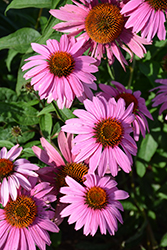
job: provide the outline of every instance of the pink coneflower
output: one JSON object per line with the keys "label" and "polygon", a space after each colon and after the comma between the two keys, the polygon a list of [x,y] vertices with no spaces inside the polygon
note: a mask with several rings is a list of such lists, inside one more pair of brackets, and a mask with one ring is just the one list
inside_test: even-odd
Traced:
{"label": "pink coneflower", "polygon": [[166,35],[166,31],[164,23],[165,23],[166,19],[165,18],[165,14],[167,17],[167,1],[165,0],[130,0],[123,8],[120,13],[130,17],[129,18],[124,26],[127,28],[133,28],[133,32],[137,33],[141,30],[141,36],[143,37],[147,37],[147,41],[151,41],[151,40],[156,34],[156,32],[159,39],[160,40],[165,40]]}
{"label": "pink coneflower", "polygon": [[99,70],[94,64],[96,60],[88,56],[82,56],[83,52],[83,42],[81,41],[76,42],[74,38],[68,38],[67,35],[63,35],[60,39],[60,43],[56,40],[52,39],[47,40],[46,43],[48,45],[41,45],[36,43],[32,43],[31,45],[34,51],[41,54],[30,57],[24,61],[30,61],[22,67],[22,71],[29,69],[31,69],[25,73],[24,78],[27,80],[31,78],[31,85],[34,85],[34,90],[38,91],[39,95],[41,99],[47,99],[49,104],[52,100],[57,100],[57,103],[60,109],[64,108],[64,105],[67,109],[71,106],[75,96],[82,102],[85,98],[92,98],[93,94],[90,88],[96,90],[97,87],[93,80],[96,80],[95,76],[91,74]]}
{"label": "pink coneflower", "polygon": [[86,175],[86,180],[84,183],[85,186],[80,185],[79,183],[70,177],[66,176],[66,181],[69,187],[62,187],[60,192],[66,195],[61,198],[62,202],[66,203],[70,203],[61,213],[62,217],[70,216],[68,220],[69,225],[76,222],[75,229],[78,230],[84,226],[83,233],[86,235],[90,234],[94,236],[99,226],[101,234],[106,234],[107,229],[110,235],[114,235],[118,228],[117,218],[121,224],[123,222],[121,214],[118,209],[123,210],[121,203],[117,200],[122,200],[129,197],[128,193],[122,190],[118,190],[116,181],[110,179],[110,177],[100,177],[96,175]]}
{"label": "pink coneflower", "polygon": [[[158,79],[154,82],[158,83],[163,84],[159,86],[154,88],[149,91],[154,91],[156,89],[159,89],[157,93],[156,92],[156,96],[153,100],[152,98],[153,103],[152,106],[155,107],[161,104],[162,104],[161,108],[159,110],[159,115],[161,115],[164,110],[167,110],[167,79]],[[167,120],[167,114],[165,117],[165,120]]]}
{"label": "pink coneflower", "polygon": [[[36,250],[36,244],[40,250],[46,249],[46,244],[49,245],[51,244],[49,233],[46,231],[58,232],[59,228],[50,220],[54,215],[54,211],[48,210],[48,206],[45,202],[49,196],[49,192],[53,189],[45,182],[37,185],[30,191],[20,189],[17,199],[15,201],[9,200],[5,207],[2,209],[0,209],[0,249],[4,249],[27,250]],[[55,195],[54,198],[53,200],[57,200]]]}
{"label": "pink coneflower", "polygon": [[59,188],[67,184],[65,182],[65,177],[68,175],[75,179],[79,182],[83,183],[83,176],[88,173],[88,168],[86,164],[82,163],[78,163],[74,162],[75,158],[75,157],[71,152],[71,151],[73,144],[72,139],[73,141],[73,135],[68,133],[65,137],[65,133],[61,131],[58,136],[58,145],[63,156],[65,160],[64,161],[62,157],[60,154],[45,138],[41,138],[41,143],[44,149],[45,150],[43,150],[36,146],[33,146],[32,148],[37,157],[49,167],[47,167],[41,168],[38,172],[39,176],[42,181],[46,180],[51,183],[52,186],[54,186],[54,190],[56,195],[59,194]]}
{"label": "pink coneflower", "polygon": [[83,31],[83,33],[77,38],[79,41],[90,42],[89,46],[91,55],[96,58],[100,61],[104,54],[106,53],[110,64],[114,63],[114,56],[118,59],[124,69],[127,62],[124,57],[120,49],[120,47],[129,53],[132,58],[134,53],[141,58],[146,51],[143,44],[148,44],[145,39],[142,38],[133,33],[131,29],[125,28],[125,20],[124,16],[119,12],[124,4],[121,2],[114,0],[104,0],[100,4],[98,0],[93,1],[88,4],[86,0],[79,0],[84,4],[81,4],[76,1],[72,0],[75,5],[68,4],[62,7],[58,10],[54,9],[50,10],[50,13],[55,17],[66,22],[56,24],[53,28],[57,30],[66,33],[70,33],[70,35],[77,35]]}
{"label": "pink coneflower", "polygon": [[100,176],[105,174],[107,169],[109,168],[113,176],[116,176],[118,172],[118,165],[127,173],[131,171],[132,159],[131,154],[135,155],[137,151],[137,147],[135,142],[130,135],[132,131],[131,123],[132,123],[135,117],[132,113],[133,109],[133,102],[125,110],[125,101],[121,98],[116,102],[114,98],[110,98],[108,102],[103,99],[97,97],[93,97],[93,101],[88,100],[88,99],[83,102],[87,111],[81,109],[73,111],[73,113],[80,118],[75,118],[67,120],[65,125],[62,127],[62,131],[71,132],[69,133],[80,134],[75,137],[74,141],[75,145],[72,149],[72,153],[76,155],[75,161],[79,162],[89,158],[89,164],[90,172],[94,172],[98,165],[98,173]]}
{"label": "pink coneflower", "polygon": [[31,190],[31,185],[28,179],[26,178],[29,176],[37,177],[39,175],[33,171],[35,170],[35,171],[39,169],[39,167],[34,164],[31,164],[28,160],[21,158],[16,160],[16,158],[20,155],[22,151],[22,147],[21,146],[20,148],[18,144],[14,146],[7,152],[7,151],[6,147],[3,147],[0,152],[0,199],[3,206],[5,206],[9,200],[9,196],[13,199],[11,200],[16,200],[17,196],[17,191],[20,186],[21,186],[27,190]]}
{"label": "pink coneflower", "polygon": [[152,116],[146,107],[144,98],[140,97],[141,93],[140,91],[131,92],[133,91],[129,89],[126,89],[121,83],[114,81],[112,81],[112,84],[114,84],[116,88],[114,88],[114,87],[102,84],[99,84],[100,89],[104,91],[105,92],[98,94],[103,96],[108,100],[110,99],[108,98],[114,97],[117,101],[119,98],[123,98],[126,104],[126,107],[128,107],[130,103],[134,102],[133,112],[135,116],[135,120],[133,122],[133,128],[134,138],[137,142],[139,139],[139,135],[141,131],[142,136],[145,137],[146,129],[146,127],[149,133],[149,129],[147,120],[145,116],[149,117],[148,118],[153,120]]}

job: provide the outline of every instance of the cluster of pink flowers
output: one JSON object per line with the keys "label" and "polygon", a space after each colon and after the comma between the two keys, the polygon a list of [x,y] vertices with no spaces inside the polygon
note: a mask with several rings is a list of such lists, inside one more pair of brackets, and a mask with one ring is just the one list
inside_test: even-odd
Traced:
{"label": "cluster of pink flowers", "polygon": [[1,230],[0,239],[0,249],[19,249],[21,250],[36,249],[35,244],[42,250],[46,248],[46,244],[50,245],[51,243],[49,235],[47,231],[58,232],[59,230],[58,226],[50,220],[54,217],[54,211],[50,204],[52,202],[56,200],[56,196],[50,192],[54,188],[47,182],[37,183],[38,177],[37,171],[39,170],[39,167],[23,158],[15,159],[22,153],[22,148],[17,145],[12,147],[9,151],[4,147],[0,150],[0,179],[1,183],[0,190],[0,200],[3,207],[0,208],[0,226]]}
{"label": "cluster of pink flowers", "polygon": [[[147,118],[154,120],[146,106],[145,101],[141,96],[141,92],[128,89],[119,82],[112,81],[110,86],[99,84],[100,92],[93,93],[97,90],[96,79],[95,75],[103,57],[107,55],[109,65],[113,64],[116,57],[125,71],[128,63],[123,54],[123,50],[128,53],[132,63],[134,55],[142,58],[146,52],[144,45],[150,45],[156,33],[160,40],[165,39],[166,33],[164,24],[167,13],[167,1],[137,0],[122,1],[114,0],[104,0],[100,2],[96,0],[84,0],[76,1],[72,0],[73,4],[67,4],[59,9],[50,9],[50,14],[63,21],[52,27],[57,31],[69,34],[62,34],[59,42],[54,39],[47,40],[45,45],[32,43],[32,49],[38,54],[27,58],[22,70],[27,72],[23,75],[26,80],[31,79],[31,84],[38,93],[41,99],[46,99],[48,103],[55,101],[60,109],[71,107],[75,98],[84,104],[82,109],[75,109],[73,113],[76,117],[66,121],[58,136],[59,153],[45,138],[41,138],[42,149],[36,146],[32,147],[34,154],[47,165],[42,169],[22,158],[16,160],[23,150],[18,144],[7,151],[5,147],[0,150],[0,200],[3,207],[0,210],[0,224],[1,228],[0,243],[0,249],[36,249],[35,244],[41,250],[51,243],[48,231],[55,232],[59,231],[58,225],[62,222],[63,218],[69,216],[68,224],[75,223],[75,230],[83,229],[83,234],[94,236],[99,227],[101,234],[114,235],[118,228],[117,220],[123,224],[123,220],[119,210],[123,211],[123,207],[119,201],[128,198],[128,193],[117,188],[116,176],[122,171],[128,173],[132,170],[133,158],[137,153],[137,144],[140,134],[144,137],[149,128]],[[163,85],[152,90],[159,88],[158,94],[153,100],[155,106],[162,104],[160,114],[167,109],[166,95],[167,91],[167,78],[155,81]],[[52,207],[51,202],[57,205]]]}

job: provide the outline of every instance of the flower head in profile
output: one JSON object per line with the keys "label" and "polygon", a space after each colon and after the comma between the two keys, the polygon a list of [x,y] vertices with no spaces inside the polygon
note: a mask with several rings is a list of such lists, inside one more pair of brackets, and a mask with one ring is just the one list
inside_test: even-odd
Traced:
{"label": "flower head in profile", "polygon": [[132,123],[135,117],[132,113],[133,109],[133,102],[125,109],[125,101],[121,98],[116,102],[114,98],[110,98],[108,102],[103,98],[93,97],[92,101],[85,99],[84,104],[86,110],[80,109],[73,112],[78,118],[73,118],[66,121],[66,125],[62,126],[62,130],[71,133],[78,134],[74,139],[74,145],[72,149],[72,153],[76,156],[75,161],[80,162],[84,160],[89,159],[89,174],[95,171],[98,166],[98,173],[100,176],[105,174],[107,169],[109,168],[112,175],[116,176],[118,172],[118,165],[127,173],[131,171],[131,166],[133,162],[131,154],[135,155],[137,151],[137,147],[135,142],[130,135],[132,131],[131,123]]}
{"label": "flower head in profile", "polygon": [[[155,107],[162,104],[162,105],[159,110],[159,115],[161,115],[164,110],[167,110],[167,79],[158,79],[154,82],[159,83],[162,85],[155,87],[156,88],[149,90],[152,91],[159,89],[156,94],[156,97],[153,99],[152,100],[153,103],[152,106]],[[165,117],[165,120],[167,120],[167,114]]]}
{"label": "flower head in profile", "polygon": [[7,151],[6,147],[3,147],[0,152],[0,199],[3,206],[5,206],[11,196],[12,200],[16,200],[17,196],[17,191],[19,188],[21,186],[27,190],[31,190],[31,184],[28,179],[29,176],[37,177],[38,175],[35,171],[36,171],[40,168],[34,164],[32,164],[27,160],[22,158],[18,159],[16,159],[21,153],[23,148],[18,146],[20,145],[18,144],[14,146],[7,152]]}
{"label": "flower head in profile", "polygon": [[166,31],[164,23],[165,23],[167,14],[167,1],[165,0],[131,0],[122,8],[121,13],[129,17],[125,25],[126,28],[132,28],[134,32],[139,33],[137,32],[141,31],[141,36],[147,38],[147,41],[151,41],[157,33],[159,40],[165,40],[166,35]]}
{"label": "flower head in profile", "polygon": [[97,0],[89,3],[85,0],[80,0],[83,4],[77,2],[72,0],[75,5],[66,4],[58,10],[54,9],[51,9],[50,12],[53,16],[61,20],[66,21],[61,23],[56,24],[53,28],[59,31],[73,35],[77,35],[83,31],[83,33],[77,37],[78,41],[85,41],[85,42],[89,48],[89,53],[100,61],[106,52],[108,59],[110,65],[114,62],[114,56],[119,61],[124,69],[127,62],[124,57],[120,49],[121,48],[129,53],[132,58],[134,53],[139,57],[143,57],[143,54],[147,52],[142,44],[148,44],[146,40],[133,33],[131,29],[125,28],[125,20],[124,16],[120,13],[123,3],[115,0],[105,0],[101,3]]}
{"label": "flower head in profile", "polygon": [[108,98],[114,97],[117,101],[119,98],[123,98],[126,104],[126,107],[128,107],[130,103],[134,102],[133,113],[135,116],[135,118],[133,122],[133,128],[134,138],[137,142],[139,139],[140,131],[143,137],[145,137],[146,129],[146,127],[149,133],[149,130],[148,123],[146,117],[153,120],[152,116],[146,107],[144,98],[140,97],[141,93],[140,91],[131,92],[133,91],[129,89],[126,89],[121,83],[114,81],[112,81],[112,85],[113,84],[116,86],[114,87],[102,84],[99,85],[101,90],[103,90],[104,91],[99,94],[100,95],[104,96],[108,101],[110,99]]}
{"label": "flower head in profile", "polygon": [[33,50],[40,54],[28,58],[24,61],[30,61],[22,67],[22,71],[28,70],[23,77],[27,80],[31,78],[31,83],[34,87],[34,90],[38,92],[41,99],[47,99],[48,103],[52,102],[53,100],[57,100],[58,107],[61,109],[65,107],[68,108],[71,106],[75,96],[82,102],[86,98],[92,98],[93,94],[91,88],[95,90],[97,87],[93,80],[96,80],[95,76],[91,74],[99,70],[94,64],[97,61],[89,56],[83,56],[83,42],[81,41],[76,42],[75,37],[68,38],[67,35],[62,35],[59,43],[57,40],[51,39],[47,40],[46,45],[42,45],[35,43],[31,44]]}
{"label": "flower head in profile", "polygon": [[70,204],[63,210],[62,209],[61,216],[64,217],[69,216],[68,223],[71,224],[76,222],[75,229],[78,230],[84,227],[83,230],[84,235],[91,234],[93,237],[97,231],[99,226],[101,234],[106,234],[106,231],[108,231],[110,235],[114,235],[118,228],[117,219],[120,223],[124,223],[123,222],[121,214],[119,210],[123,211],[123,208],[121,204],[118,200],[122,200],[129,197],[128,193],[122,190],[118,190],[116,181],[110,179],[110,177],[99,177],[98,175],[88,174],[84,183],[85,187],[81,185],[76,181],[67,175],[66,180],[68,187],[62,187],[60,191],[64,195],[61,199],[62,202]]}
{"label": "flower head in profile", "polygon": [[[18,196],[15,201],[9,200],[5,207],[2,209],[0,209],[0,249],[5,249],[28,250],[36,250],[36,245],[40,250],[44,250],[46,248],[46,244],[49,245],[51,244],[49,233],[46,231],[58,232],[59,228],[49,219],[52,219],[54,215],[54,211],[48,209],[47,203],[50,198],[49,193],[52,189],[47,182],[42,182],[35,186],[29,191],[23,189],[19,189]],[[56,196],[52,196],[52,201],[56,200]]]}
{"label": "flower head in profile", "polygon": [[62,155],[63,155],[64,159],[62,157],[58,151],[44,138],[41,138],[41,143],[44,149],[44,150],[36,146],[33,146],[32,148],[37,157],[48,166],[41,168],[38,172],[39,176],[42,181],[47,180],[54,188],[55,194],[58,195],[60,187],[66,185],[65,180],[66,175],[70,176],[76,180],[80,183],[83,183],[83,176],[88,173],[88,169],[87,164],[74,162],[75,158],[75,157],[71,152],[71,150],[73,146],[73,135],[68,133],[67,132],[67,137],[64,132],[61,131],[58,136],[58,145]]}

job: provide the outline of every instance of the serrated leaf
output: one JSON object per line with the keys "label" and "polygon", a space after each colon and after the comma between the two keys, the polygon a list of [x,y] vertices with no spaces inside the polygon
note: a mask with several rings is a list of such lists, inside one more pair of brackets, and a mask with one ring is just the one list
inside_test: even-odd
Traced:
{"label": "serrated leaf", "polygon": [[41,36],[39,32],[31,28],[29,28],[25,27],[27,28],[22,28],[11,34],[10,34],[7,36],[0,38],[0,50],[5,49],[13,49],[18,52],[21,53],[25,53],[30,46],[30,43],[34,41]]}
{"label": "serrated leaf", "polygon": [[36,1],[32,0],[13,0],[7,7],[5,13],[10,9],[19,9],[32,7],[39,8],[48,8],[50,9],[52,5],[52,0],[34,0]]}

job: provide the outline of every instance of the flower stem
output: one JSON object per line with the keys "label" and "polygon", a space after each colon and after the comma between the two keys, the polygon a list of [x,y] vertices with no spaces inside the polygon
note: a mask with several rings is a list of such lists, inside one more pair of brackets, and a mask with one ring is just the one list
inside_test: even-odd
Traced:
{"label": "flower stem", "polygon": [[40,18],[42,14],[43,8],[40,8],[37,20],[35,26],[35,30],[39,29],[38,28]]}
{"label": "flower stem", "polygon": [[37,98],[41,104],[44,109],[45,107],[45,106],[39,97],[35,92],[34,90],[33,93]]}
{"label": "flower stem", "polygon": [[133,76],[135,65],[135,61],[136,63],[135,56],[133,59],[132,66],[129,67],[130,71],[130,74],[128,84],[128,89],[130,89],[133,78]]}

